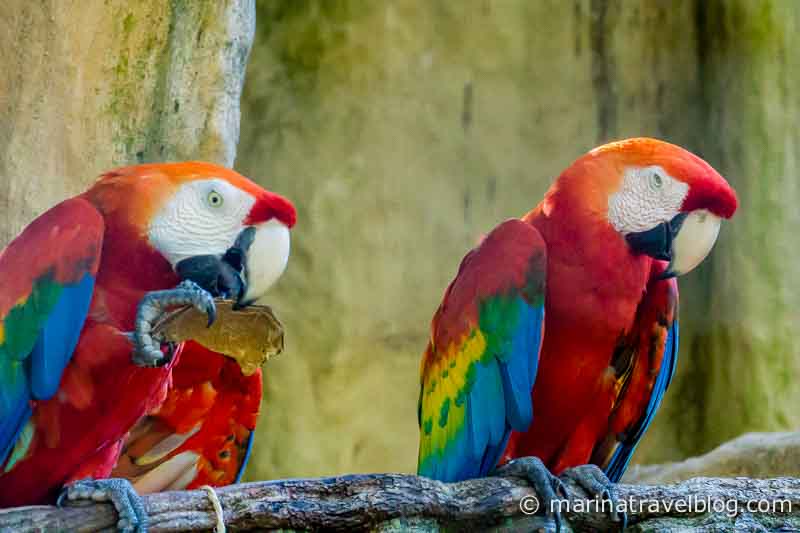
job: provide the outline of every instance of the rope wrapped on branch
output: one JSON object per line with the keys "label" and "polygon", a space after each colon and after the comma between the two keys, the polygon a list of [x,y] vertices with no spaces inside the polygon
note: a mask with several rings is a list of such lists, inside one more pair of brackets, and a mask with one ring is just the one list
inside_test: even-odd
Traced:
{"label": "rope wrapped on branch", "polygon": [[[360,531],[401,531],[413,527],[418,531],[492,529],[506,531],[533,531],[547,525],[541,508],[536,516],[523,514],[521,507],[529,511],[531,506],[524,503],[536,495],[523,480],[486,478],[447,484],[411,475],[389,474],[371,474],[312,479],[297,479],[239,484],[217,490],[227,528],[231,531],[274,529]],[[626,506],[629,531],[653,531],[674,528],[701,527],[706,531],[747,530],[768,531],[800,530],[800,479],[697,478],[677,484],[661,486],[620,484],[616,486],[618,505]],[[78,507],[33,506],[0,510],[0,531],[62,531],[93,532],[114,528],[117,518],[111,504],[93,503]],[[168,492],[144,496],[151,533],[213,530],[218,521],[206,490]],[[619,526],[597,500],[589,500],[579,487],[568,483],[572,499],[562,505],[563,530],[590,531],[615,531]]]}

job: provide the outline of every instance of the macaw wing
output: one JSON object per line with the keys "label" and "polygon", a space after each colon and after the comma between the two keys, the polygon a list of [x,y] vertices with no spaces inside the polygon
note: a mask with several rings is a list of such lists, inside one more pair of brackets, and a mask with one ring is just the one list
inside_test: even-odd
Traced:
{"label": "macaw wing", "polygon": [[612,482],[618,482],[624,473],[637,446],[653,419],[674,374],[678,356],[679,330],[677,314],[678,302],[678,291],[677,282],[674,278],[663,280],[657,279],[664,268],[663,263],[655,263],[646,292],[639,306],[633,329],[621,342],[616,353],[615,368],[622,369],[619,392],[610,419],[610,432],[593,451],[591,462],[601,466]]}
{"label": "macaw wing", "polygon": [[[62,202],[37,218],[0,253],[0,277],[3,281],[0,297],[0,464],[5,464],[17,439],[31,415],[30,401],[49,399],[57,390],[65,367],[71,358],[89,309],[101,253],[104,230],[103,218],[95,208],[83,199],[76,198]],[[11,468],[14,459],[13,454],[5,469]]]}
{"label": "macaw wing", "polygon": [[418,474],[445,481],[454,481],[486,475],[494,468],[506,446],[511,430],[525,431],[533,420],[531,393],[536,376],[539,353],[543,336],[546,259],[545,243],[533,226],[519,220],[509,220],[496,227],[461,263],[457,276],[446,290],[443,301],[433,318],[431,338],[421,364],[421,388],[418,412],[420,429]]}
{"label": "macaw wing", "polygon": [[262,396],[262,376],[260,370],[250,376],[244,376],[235,361],[193,342],[185,342],[181,350],[180,358],[173,370],[172,381],[165,400],[158,410],[139,421],[126,438],[119,461],[111,475],[128,479],[140,493],[190,489],[204,485],[221,486],[239,482],[249,458]]}

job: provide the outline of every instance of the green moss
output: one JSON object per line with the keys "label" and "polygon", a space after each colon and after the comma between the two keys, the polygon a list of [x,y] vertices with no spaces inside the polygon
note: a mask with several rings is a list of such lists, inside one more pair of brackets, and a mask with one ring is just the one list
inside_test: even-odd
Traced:
{"label": "green moss", "polygon": [[[192,56],[201,45],[203,36],[211,32],[220,8],[214,3],[173,0],[162,13],[160,5],[151,5],[149,10],[135,11],[141,19],[146,18],[152,26],[165,26],[164,30],[153,29],[145,32],[134,32],[138,22],[129,6],[123,7],[115,18],[118,22],[119,47],[115,51],[117,55],[111,78],[111,92],[106,111],[113,117],[114,129],[113,141],[120,152],[130,158],[135,154],[138,162],[161,160],[171,151],[171,147],[165,145],[166,136],[163,131],[166,126],[160,104],[166,101],[166,96],[169,89],[169,73],[192,61]],[[144,94],[157,106],[143,115],[140,104]]]}
{"label": "green moss", "polygon": [[[376,7],[377,3],[364,0],[334,0],[330,1],[310,0],[281,0],[257,3],[258,38],[270,43],[272,48],[276,51],[289,79],[295,82],[300,81],[307,76],[314,76],[329,56],[347,43],[349,26],[357,19],[366,16]],[[347,62],[350,56],[337,54],[337,69],[346,73],[349,69]]]}
{"label": "green moss", "polygon": [[[119,25],[116,32],[119,36],[119,47],[114,49],[117,56],[110,78],[111,90],[106,112],[113,117],[114,131],[112,139],[119,152],[129,156],[138,151],[138,147],[141,143],[141,129],[136,121],[142,96],[148,92],[147,81],[152,69],[152,58],[164,44],[160,32],[150,31],[139,34],[135,33],[136,20],[130,6],[124,6],[115,18]],[[150,23],[155,24],[161,21],[151,12],[145,14],[151,18]]]}
{"label": "green moss", "polygon": [[746,1],[742,2],[733,2],[729,4],[733,14],[732,21],[737,30],[738,38],[749,42],[748,46],[755,49],[761,48],[781,37],[780,32],[775,20],[772,3],[768,1],[753,2]]}
{"label": "green moss", "polygon": [[133,29],[135,25],[135,21],[132,11],[124,18],[122,23],[123,31],[124,36],[130,33]]}
{"label": "green moss", "polygon": [[122,55],[114,68],[114,72],[117,78],[122,78],[127,76],[128,72],[128,55]]}

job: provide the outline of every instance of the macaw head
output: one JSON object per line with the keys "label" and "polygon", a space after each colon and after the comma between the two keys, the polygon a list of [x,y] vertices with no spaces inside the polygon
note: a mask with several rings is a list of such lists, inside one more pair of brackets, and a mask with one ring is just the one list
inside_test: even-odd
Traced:
{"label": "macaw head", "polygon": [[246,305],[260,298],[285,270],[290,250],[289,230],[296,222],[296,213],[291,201],[262,188],[234,171],[214,164],[199,162],[181,163],[149,164],[121,168],[103,175],[87,194],[106,216],[133,228],[160,255],[167,261],[180,278],[194,281],[214,295],[235,299],[238,305]]}
{"label": "macaw head", "polygon": [[717,239],[722,219],[730,218],[737,209],[738,202],[736,193],[723,177],[702,159],[678,146],[651,138],[634,138],[600,146],[579,159],[560,177],[555,188],[570,191],[597,216],[603,219],[624,238],[633,254],[644,254],[670,263],[662,277],[671,277],[687,273],[696,267],[709,253]]}

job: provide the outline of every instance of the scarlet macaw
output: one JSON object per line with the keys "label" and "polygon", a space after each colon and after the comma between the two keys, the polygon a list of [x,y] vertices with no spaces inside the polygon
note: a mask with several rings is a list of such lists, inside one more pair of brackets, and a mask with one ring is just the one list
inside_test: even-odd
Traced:
{"label": "scarlet macaw", "polygon": [[284,270],[289,255],[289,230],[297,218],[291,202],[259,187],[234,171],[204,162],[136,165],[105,173],[87,192],[59,204],[36,219],[0,253],[0,277],[5,280],[0,296],[0,507],[51,502],[60,491],[66,499],[111,499],[120,514],[119,527],[125,531],[145,531],[145,515],[140,499],[127,481],[107,478],[119,456],[125,435],[144,414],[153,412],[164,400],[171,372],[184,346],[168,346],[152,335],[152,325],[167,307],[191,304],[215,320],[214,295],[233,297],[242,307],[259,298]]}
{"label": "scarlet macaw", "polygon": [[171,490],[193,489],[206,485],[218,487],[238,482],[243,474],[249,457],[262,397],[262,373],[260,368],[250,376],[244,375],[236,362],[197,343],[190,341],[184,345],[180,359],[173,369],[171,382],[166,399],[154,412],[142,418],[131,431],[125,441],[119,461],[111,476],[128,479],[139,494]]}
{"label": "scarlet macaw", "polygon": [[[618,481],[655,413],[674,372],[678,351],[677,276],[689,272],[708,255],[717,237],[722,218],[732,217],[738,205],[735,191],[709,164],[680,147],[653,139],[637,138],[600,146],[577,160],[557,178],[539,205],[523,217],[503,222],[464,258],[433,319],[430,340],[421,363],[419,474],[445,481],[455,481],[495,473],[526,476],[548,504],[564,487],[555,475],[566,473],[592,493],[607,493],[610,481]],[[501,459],[512,461],[496,470]]]}

